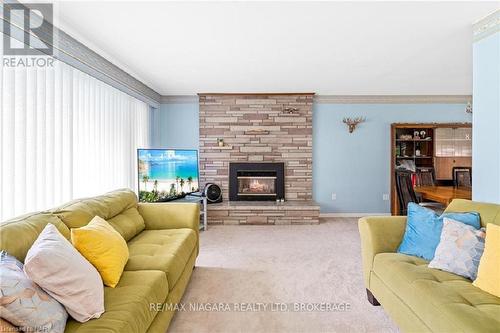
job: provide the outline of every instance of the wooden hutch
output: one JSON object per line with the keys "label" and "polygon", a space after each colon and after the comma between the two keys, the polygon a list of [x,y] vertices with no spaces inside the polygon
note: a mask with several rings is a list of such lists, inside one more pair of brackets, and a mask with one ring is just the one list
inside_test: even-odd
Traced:
{"label": "wooden hutch", "polygon": [[472,128],[471,123],[395,123],[391,125],[391,212],[394,216],[399,214],[399,205],[396,187],[395,174],[396,168],[402,165],[414,165],[416,170],[433,168],[436,182],[436,184],[453,186],[453,178],[452,171],[453,167],[471,167],[472,163]]}

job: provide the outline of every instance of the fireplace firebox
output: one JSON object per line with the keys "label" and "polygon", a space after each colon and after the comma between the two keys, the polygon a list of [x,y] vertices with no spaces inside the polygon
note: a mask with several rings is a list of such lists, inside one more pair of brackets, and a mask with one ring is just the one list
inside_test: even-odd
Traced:
{"label": "fireplace firebox", "polygon": [[284,187],[284,163],[230,163],[229,168],[229,200],[237,201],[248,200],[276,200],[285,198]]}

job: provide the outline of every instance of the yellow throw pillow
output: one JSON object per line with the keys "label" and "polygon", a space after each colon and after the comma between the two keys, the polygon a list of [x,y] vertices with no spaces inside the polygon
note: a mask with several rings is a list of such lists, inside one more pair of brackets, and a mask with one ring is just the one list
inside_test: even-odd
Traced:
{"label": "yellow throw pillow", "polygon": [[479,264],[477,279],[473,282],[473,285],[497,297],[500,297],[500,226],[489,223],[486,230],[485,248]]}
{"label": "yellow throw pillow", "polygon": [[71,229],[71,240],[76,249],[93,265],[94,265],[100,274],[105,285],[111,287],[115,287],[119,281],[124,268],[129,256],[128,247],[123,237],[106,221],[99,216],[95,216],[88,225],[80,228],[75,228]]}

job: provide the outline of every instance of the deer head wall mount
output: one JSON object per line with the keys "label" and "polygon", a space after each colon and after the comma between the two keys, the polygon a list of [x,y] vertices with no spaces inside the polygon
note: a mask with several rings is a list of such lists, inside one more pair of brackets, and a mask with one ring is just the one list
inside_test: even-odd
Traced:
{"label": "deer head wall mount", "polygon": [[351,133],[355,130],[356,126],[360,123],[365,122],[366,118],[364,117],[360,117],[352,118],[348,117],[343,119],[343,123],[344,123],[348,126],[349,132],[350,133]]}
{"label": "deer head wall mount", "polygon": [[472,102],[470,101],[469,101],[466,106],[466,113],[472,114],[473,112],[472,106]]}

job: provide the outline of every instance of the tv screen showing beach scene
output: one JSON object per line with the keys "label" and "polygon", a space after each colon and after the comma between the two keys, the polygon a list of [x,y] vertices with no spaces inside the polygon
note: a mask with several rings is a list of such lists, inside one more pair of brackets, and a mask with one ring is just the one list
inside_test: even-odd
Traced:
{"label": "tv screen showing beach scene", "polygon": [[155,149],[138,149],[138,171],[139,193],[139,200],[145,202],[153,202],[166,201],[180,197],[190,193],[198,191],[198,155],[197,150],[156,149]]}

